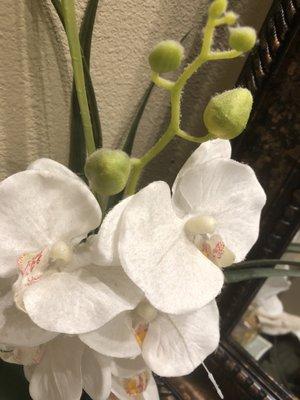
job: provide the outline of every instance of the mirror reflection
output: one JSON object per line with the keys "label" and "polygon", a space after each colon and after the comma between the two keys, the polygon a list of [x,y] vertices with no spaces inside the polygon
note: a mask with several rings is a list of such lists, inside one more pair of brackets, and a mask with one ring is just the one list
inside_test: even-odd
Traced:
{"label": "mirror reflection", "polygon": [[[232,333],[233,338],[258,362],[262,369],[279,383],[286,387],[298,398],[300,398],[300,279],[294,278],[271,277],[267,279],[261,288],[239,323],[235,328]],[[292,261],[300,261],[300,232],[299,230],[288,247],[282,259]],[[289,268],[287,264],[276,268]]]}

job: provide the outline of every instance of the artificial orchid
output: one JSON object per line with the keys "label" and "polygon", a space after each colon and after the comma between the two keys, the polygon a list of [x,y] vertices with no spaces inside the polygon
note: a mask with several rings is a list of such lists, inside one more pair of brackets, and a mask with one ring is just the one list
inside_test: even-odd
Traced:
{"label": "artificial orchid", "polygon": [[[175,82],[162,78],[159,74],[176,70],[183,60],[184,52],[181,43],[164,40],[151,51],[149,58],[153,83],[169,92],[171,109],[168,127],[151,149],[139,158],[132,158],[130,147],[134,140],[129,134],[122,149],[97,148],[103,137],[96,132],[100,125],[91,121],[95,98],[89,98],[84,84],[89,77],[88,62],[83,63],[85,55],[77,32],[74,0],[61,0],[56,6],[68,38],[87,157],[83,170],[89,186],[67,168],[50,159],[39,159],[25,170],[5,179],[0,186],[0,359],[23,365],[29,383],[32,400],[80,400],[83,388],[93,400],[159,400],[159,394],[151,371],[163,376],[180,376],[192,372],[217,348],[219,340],[219,314],[216,301],[224,282],[223,268],[243,260],[257,239],[261,211],[265,202],[265,194],[251,168],[230,159],[231,148],[228,140],[240,134],[247,124],[253,101],[251,92],[245,88],[237,88],[212,97],[204,112],[205,137],[194,137],[181,129],[181,99],[186,83],[204,62],[238,57],[255,46],[256,34],[253,29],[231,28],[229,35],[230,51],[214,50],[213,45],[214,30],[221,25],[232,26],[237,22],[238,15],[227,11],[227,0],[214,0],[210,5],[200,53],[183,71]],[[138,181],[145,166],[157,156],[175,136],[201,144],[182,167],[171,190],[166,182],[156,181],[137,192]],[[115,204],[103,220],[107,204]]]}
{"label": "artificial orchid", "polygon": [[16,345],[24,345],[23,338],[14,340],[14,335],[24,335],[29,342],[25,345],[37,345],[56,335],[52,332],[73,334],[86,332],[98,328],[124,310],[134,308],[142,296],[121,270],[113,274],[104,267],[94,266],[89,260],[89,256],[80,241],[99,225],[101,220],[101,210],[96,200],[86,185],[70,171],[54,161],[42,159],[29,166],[28,170],[11,176],[0,184],[1,256],[1,281],[3,316],[0,333],[0,342]]}
{"label": "artificial orchid", "polygon": [[[260,213],[265,202],[265,194],[250,167],[230,160],[230,143],[224,140],[216,140],[201,145],[192,155],[179,173],[174,184],[172,199],[168,186],[163,182],[154,182],[134,196],[123,201],[112,210],[104,220],[99,233],[90,240],[93,255],[98,253],[95,263],[99,262],[104,265],[121,266],[132,281],[143,291],[145,298],[134,311],[126,314],[126,324],[118,317],[113,321],[114,327],[123,325],[123,334],[120,348],[130,348],[135,351],[136,347],[130,334],[130,327],[134,332],[147,365],[155,372],[163,376],[175,376],[187,374],[196,368],[217,347],[219,338],[218,313],[215,300],[223,284],[223,274],[221,268],[244,258],[258,237]],[[109,324],[95,331],[81,336],[82,340],[97,351],[110,348],[107,338],[110,334],[110,326]]]}

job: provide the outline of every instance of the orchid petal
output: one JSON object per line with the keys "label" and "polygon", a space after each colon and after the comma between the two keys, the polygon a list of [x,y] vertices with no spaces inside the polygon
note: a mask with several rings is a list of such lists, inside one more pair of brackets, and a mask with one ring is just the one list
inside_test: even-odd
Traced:
{"label": "orchid petal", "polygon": [[[0,351],[0,359],[8,363],[17,364],[25,366],[30,366],[39,363],[43,355],[43,350],[41,346],[35,347],[28,347],[20,346],[14,347],[4,346],[4,349]],[[2,347],[4,345],[1,345],[1,349]]]}
{"label": "orchid petal", "polygon": [[174,376],[182,376],[190,373],[204,361],[206,357],[212,353],[217,348],[219,341],[219,315],[215,300],[198,311],[189,314],[175,315],[160,314],[150,325],[142,347],[142,354],[145,361],[149,368],[159,375],[167,377]]}
{"label": "orchid petal", "polygon": [[192,168],[193,169],[203,163],[217,159],[231,159],[231,149],[230,140],[216,139],[205,142],[198,147],[191,155],[184,164],[180,170],[177,178],[179,178],[188,170]]}
{"label": "orchid petal", "polygon": [[[141,395],[141,400],[158,400],[160,399],[157,387],[154,379],[152,375],[150,375],[149,381],[146,389]],[[132,400],[133,396],[127,394],[126,392],[120,383],[117,379],[113,379],[112,389],[113,395],[114,393],[116,397],[117,395],[118,400]]]}
{"label": "orchid petal", "polygon": [[225,244],[235,255],[235,263],[243,260],[257,239],[259,232],[259,225],[261,212],[266,200],[265,194],[252,169],[248,166],[232,160],[217,159],[198,166],[197,169],[189,169],[180,179],[177,186],[191,210],[191,214],[209,216],[213,217],[217,223],[216,233],[221,236]]}
{"label": "orchid petal", "polygon": [[69,178],[73,178],[79,180],[82,184],[82,182],[81,178],[80,178],[68,168],[61,164],[51,159],[45,158],[41,158],[31,163],[27,168],[27,170],[33,170],[44,171],[53,172],[53,173],[62,175]]}
{"label": "orchid petal", "polygon": [[36,324],[45,329],[56,332],[72,334],[79,334],[89,332],[97,329],[105,324],[121,312],[135,308],[143,295],[126,276],[124,272],[119,268],[91,266],[83,268],[77,272],[73,273],[62,272],[49,274],[26,289],[23,297],[25,308],[31,318]]}
{"label": "orchid petal", "polygon": [[117,396],[119,400],[130,400],[134,397],[134,393],[129,394],[125,389],[126,385],[134,392],[134,387],[136,384],[136,390],[141,391],[141,381],[143,386],[144,384],[146,389],[138,394],[142,400],[159,400],[157,389],[154,380],[150,371],[147,367],[142,357],[138,357],[132,360],[126,359],[113,359],[111,365],[113,377],[112,384],[112,392]]}
{"label": "orchid petal", "polygon": [[83,355],[82,360],[82,371],[83,387],[87,394],[94,400],[107,400],[111,391],[111,377],[110,364],[109,360],[93,351],[88,349],[86,349]]}
{"label": "orchid petal", "polygon": [[54,338],[57,334],[52,332],[49,332],[41,328],[34,324],[27,314],[17,308],[14,303],[11,290],[0,298],[0,343],[12,346],[16,346],[33,347],[49,341]]}
{"label": "orchid petal", "polygon": [[30,385],[30,394],[33,400],[80,400],[82,392],[81,361],[84,346],[77,338],[67,337],[61,335],[47,346],[43,357],[40,363],[36,367],[31,378]]}
{"label": "orchid petal", "polygon": [[289,333],[295,333],[297,336],[297,332],[300,331],[300,317],[297,315],[295,315],[284,312],[278,315],[272,315],[268,313],[263,313],[258,310],[257,315],[260,325],[260,329],[265,333],[269,335],[283,335]]}
{"label": "orchid petal", "polygon": [[208,161],[216,159],[230,159],[231,155],[231,149],[230,140],[217,139],[215,140],[211,140],[204,143],[199,146],[186,161],[180,170],[174,182],[172,189],[173,195],[172,199],[174,208],[176,209],[179,215],[183,215],[190,212],[190,208],[188,204],[185,200],[177,186],[180,179],[185,172],[191,169],[196,169],[200,165]]}
{"label": "orchid petal", "polygon": [[125,359],[123,358],[119,359],[115,358],[112,360],[111,367],[112,375],[113,375],[119,378],[129,378],[133,376],[137,375],[148,369],[142,357],[140,356],[137,357],[133,359]]}
{"label": "orchid petal", "polygon": [[283,307],[282,303],[277,296],[279,294],[289,289],[291,285],[291,281],[286,277],[270,277],[266,281],[259,291],[254,300],[254,305],[261,308],[267,313],[271,315],[277,315],[283,313]]}
{"label": "orchid petal", "polygon": [[118,239],[120,220],[124,210],[130,202],[131,197],[125,199],[119,203],[109,212],[105,218],[102,223],[98,234],[93,237],[89,240],[90,246],[90,251],[93,256],[93,263],[101,265],[119,265],[120,263],[118,253]]}
{"label": "orchid petal", "polygon": [[0,185],[0,261],[1,265],[0,272],[0,277],[11,276],[17,272],[17,263],[18,257],[25,253],[38,251],[47,246],[53,245],[56,241],[63,240],[68,242],[77,237],[87,233],[98,226],[101,220],[101,210],[95,198],[86,185],[78,180],[69,178],[64,175],[45,171],[29,170],[15,174],[3,181]]}
{"label": "orchid petal", "polygon": [[129,277],[145,294],[154,307],[164,312],[178,314],[195,310],[210,302],[220,292],[223,282],[223,275],[220,269],[207,259],[185,235],[182,221],[175,216],[171,203],[170,190],[165,182],[154,182],[135,195],[125,210],[123,214],[119,239],[119,253],[122,266]]}
{"label": "orchid petal", "polygon": [[36,367],[36,365],[32,365],[28,366],[24,366],[23,369],[25,377],[26,378],[29,383],[33,375],[34,371]]}
{"label": "orchid petal", "polygon": [[141,352],[132,330],[130,317],[129,317],[128,313],[124,312],[97,330],[95,331],[80,335],[80,339],[91,348],[96,351],[107,356],[122,358],[133,358],[138,356]]}

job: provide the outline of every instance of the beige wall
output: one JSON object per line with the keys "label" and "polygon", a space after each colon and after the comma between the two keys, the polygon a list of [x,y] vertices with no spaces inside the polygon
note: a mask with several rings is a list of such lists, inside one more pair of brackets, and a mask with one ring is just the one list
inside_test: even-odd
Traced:
{"label": "beige wall", "polygon": [[[8,0],[0,3],[0,40],[1,52],[0,75],[0,178],[24,168],[28,162],[42,156],[48,156],[66,164],[68,158],[70,92],[71,82],[71,72],[65,36],[49,0]],[[97,18],[92,52],[92,74],[99,103],[106,146],[115,146],[128,127],[135,109],[148,81],[147,55],[154,43],[166,38],[178,39],[193,26],[197,27],[187,44],[187,55],[199,44],[199,32],[203,22],[208,0],[101,0]],[[232,86],[238,76],[243,60],[232,62],[224,62],[207,65],[186,92],[184,104],[185,116],[183,121],[186,128],[195,132],[201,119],[200,112],[210,93]],[[167,107],[161,103],[166,100],[165,93],[157,89],[152,97],[143,122],[136,152],[138,153],[151,144],[160,131],[166,117]],[[230,5],[241,15],[241,23],[250,23],[259,28],[272,0],[233,0]],[[183,143],[172,147],[181,160],[191,147]],[[79,16],[82,14],[85,2],[77,0]],[[161,164],[156,163],[156,173]],[[169,152],[169,160],[175,156]]]}

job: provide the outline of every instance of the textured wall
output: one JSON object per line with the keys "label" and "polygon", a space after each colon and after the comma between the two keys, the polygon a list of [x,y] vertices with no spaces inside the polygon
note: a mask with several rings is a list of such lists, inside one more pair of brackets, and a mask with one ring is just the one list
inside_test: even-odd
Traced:
{"label": "textured wall", "polygon": [[[0,42],[1,50],[0,77],[0,178],[24,168],[28,162],[42,156],[49,156],[65,164],[68,160],[71,71],[65,36],[49,0],[9,0],[0,4]],[[128,127],[135,109],[148,81],[147,52],[157,41],[167,38],[178,39],[194,25],[195,29],[187,45],[187,56],[199,45],[199,33],[203,22],[208,0],[100,0],[92,51],[92,75],[98,100],[101,108],[101,115],[106,145],[111,146],[116,145]],[[184,102],[184,127],[196,132],[200,125],[201,116],[200,112],[210,93],[230,87],[234,84],[242,65],[243,60],[231,62],[223,62],[207,65],[186,91]],[[136,150],[137,154],[150,144],[161,131],[169,108],[161,103],[166,99],[163,91],[156,89],[152,97],[140,130],[139,142]],[[250,23],[259,28],[271,4],[271,0],[232,0],[231,5],[241,16],[241,23]],[[190,151],[188,144],[177,145],[171,148],[182,159],[184,154]],[[77,0],[78,16],[82,14],[86,2]],[[156,166],[156,174],[162,163],[158,162]]]}

